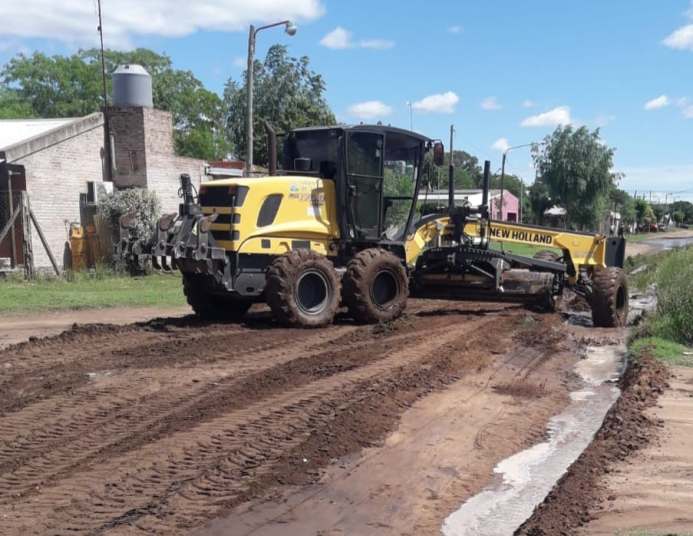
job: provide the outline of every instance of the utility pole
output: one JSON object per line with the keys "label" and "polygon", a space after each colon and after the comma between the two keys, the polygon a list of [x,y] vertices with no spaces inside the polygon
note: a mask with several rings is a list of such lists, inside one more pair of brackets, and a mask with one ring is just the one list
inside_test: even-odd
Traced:
{"label": "utility pole", "polygon": [[103,30],[102,25],[102,21],[101,0],[98,0],[98,31],[100,35],[100,51],[101,59],[102,81],[103,103],[104,109],[107,105],[107,93],[106,74],[104,53]]}
{"label": "utility pole", "polygon": [[245,173],[249,177],[253,167],[253,98],[254,76],[254,60],[256,37],[257,33],[265,29],[282,25],[285,26],[285,31],[290,37],[296,34],[297,28],[292,22],[288,20],[278,22],[257,28],[250,24],[249,31],[248,52],[246,77],[247,107],[246,144],[247,142]]}
{"label": "utility pole", "polygon": [[454,173],[453,152],[453,147],[454,125],[450,125],[450,155],[448,175],[448,207],[451,212],[454,208],[455,204],[454,193],[455,195]]}
{"label": "utility pole", "polygon": [[502,222],[503,218],[504,187],[505,168],[506,164],[507,155],[510,151],[515,149],[534,146],[545,145],[547,142],[535,142],[514,146],[508,147],[503,151],[502,160],[501,170],[500,187],[500,211],[499,218]]}
{"label": "utility pole", "polygon": [[103,179],[106,181],[112,181],[112,170],[113,164],[111,159],[112,155],[109,120],[108,115],[108,101],[106,73],[104,47],[102,17],[101,0],[97,0],[98,8],[98,30],[100,37],[100,51],[102,82],[103,114],[104,126],[104,140]]}
{"label": "utility pole", "polygon": [[411,101],[407,101],[406,104],[408,105],[409,109],[410,127],[410,131],[413,131],[413,114],[412,103]]}

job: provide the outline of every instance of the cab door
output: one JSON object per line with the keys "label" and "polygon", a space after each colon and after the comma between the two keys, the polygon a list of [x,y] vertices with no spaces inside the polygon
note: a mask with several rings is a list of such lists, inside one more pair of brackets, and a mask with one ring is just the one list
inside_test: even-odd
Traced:
{"label": "cab door", "polygon": [[384,166],[384,148],[385,140],[383,134],[357,130],[348,132],[346,148],[347,176],[347,201],[349,212],[349,221],[354,238],[362,240],[379,240],[381,233],[382,198]]}

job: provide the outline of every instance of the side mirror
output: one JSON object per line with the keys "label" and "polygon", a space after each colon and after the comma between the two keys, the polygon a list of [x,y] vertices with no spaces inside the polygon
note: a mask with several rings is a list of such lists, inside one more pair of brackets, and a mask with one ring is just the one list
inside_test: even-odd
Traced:
{"label": "side mirror", "polygon": [[433,144],[433,161],[436,166],[441,166],[444,164],[444,160],[445,152],[443,142],[438,141]]}

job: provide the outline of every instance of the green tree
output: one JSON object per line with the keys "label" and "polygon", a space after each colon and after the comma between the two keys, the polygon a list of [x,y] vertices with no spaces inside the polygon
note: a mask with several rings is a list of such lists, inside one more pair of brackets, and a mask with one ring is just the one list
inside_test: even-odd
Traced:
{"label": "green tree", "polygon": [[6,119],[29,118],[34,117],[34,113],[31,105],[22,98],[15,90],[3,87],[0,87],[0,119]]}
{"label": "green tree", "polygon": [[681,210],[677,210],[673,212],[672,216],[675,222],[680,225],[681,224],[685,221],[685,213]]}
{"label": "green tree", "polygon": [[617,188],[613,188],[608,196],[613,209],[621,214],[622,223],[628,223],[628,224],[636,222],[637,215],[635,208],[635,199],[623,190]]}
{"label": "green tree", "polygon": [[649,225],[655,221],[655,215],[649,203],[643,199],[635,199],[635,210],[637,218],[637,222],[640,226],[644,224]]}
{"label": "green tree", "polygon": [[684,215],[684,222],[693,222],[693,203],[686,201],[676,201],[671,204],[671,211],[681,211]]}
{"label": "green tree", "polygon": [[567,210],[567,220],[570,225],[581,228],[596,228],[608,206],[607,196],[618,178],[612,170],[614,149],[607,147],[601,140],[598,129],[591,132],[585,127],[560,126],[550,135],[545,138],[546,145],[534,153],[535,164],[552,198]]}
{"label": "green tree", "polygon": [[525,222],[530,219],[533,223],[541,225],[544,220],[544,212],[553,205],[550,197],[548,188],[546,185],[541,179],[537,179],[529,189],[528,199],[531,210],[531,218],[525,218]]}
{"label": "green tree", "polygon": [[[286,132],[292,128],[336,124],[336,119],[328,105],[324,95],[326,87],[323,77],[311,70],[308,57],[294,58],[289,56],[284,45],[273,45],[268,51],[264,61],[256,60],[254,64],[254,159],[259,163],[267,163],[266,134],[261,120],[268,120],[278,132]],[[246,152],[246,138],[247,96],[246,85],[247,71],[242,74],[242,83],[231,78],[227,81],[224,91],[225,126],[227,134],[239,156],[244,156]]]}
{"label": "green tree", "polygon": [[[37,52],[29,56],[20,54],[11,59],[0,72],[0,114],[4,117],[70,117],[83,116],[99,110],[103,106],[100,54],[97,49],[80,50],[70,56],[50,56]],[[119,64],[136,63],[142,65],[152,77],[153,103],[156,108],[172,112],[175,131],[175,142],[178,153],[187,156],[209,159],[222,157],[231,149],[224,135],[222,102],[218,95],[205,89],[202,83],[189,71],[173,69],[170,57],[145,49],[138,49],[126,52],[107,50],[104,55],[107,73],[112,73]],[[107,93],[111,93],[110,75],[107,79]]]}

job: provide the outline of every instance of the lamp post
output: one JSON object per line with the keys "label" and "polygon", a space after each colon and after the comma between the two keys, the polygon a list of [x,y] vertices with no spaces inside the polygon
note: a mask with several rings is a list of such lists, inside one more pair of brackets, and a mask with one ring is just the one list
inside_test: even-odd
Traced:
{"label": "lamp post", "polygon": [[500,189],[500,209],[499,219],[503,220],[504,187],[505,165],[506,165],[507,155],[510,151],[515,149],[533,146],[545,145],[547,142],[535,142],[514,146],[508,147],[503,151],[502,160],[501,170]]}
{"label": "lamp post", "polygon": [[247,143],[245,172],[246,176],[250,175],[253,165],[253,100],[254,66],[254,60],[256,36],[259,31],[278,26],[285,26],[285,32],[290,36],[296,35],[297,27],[290,20],[285,20],[279,22],[255,28],[252,24],[249,29],[248,55],[247,64],[246,82],[247,96],[247,122],[246,131]]}

